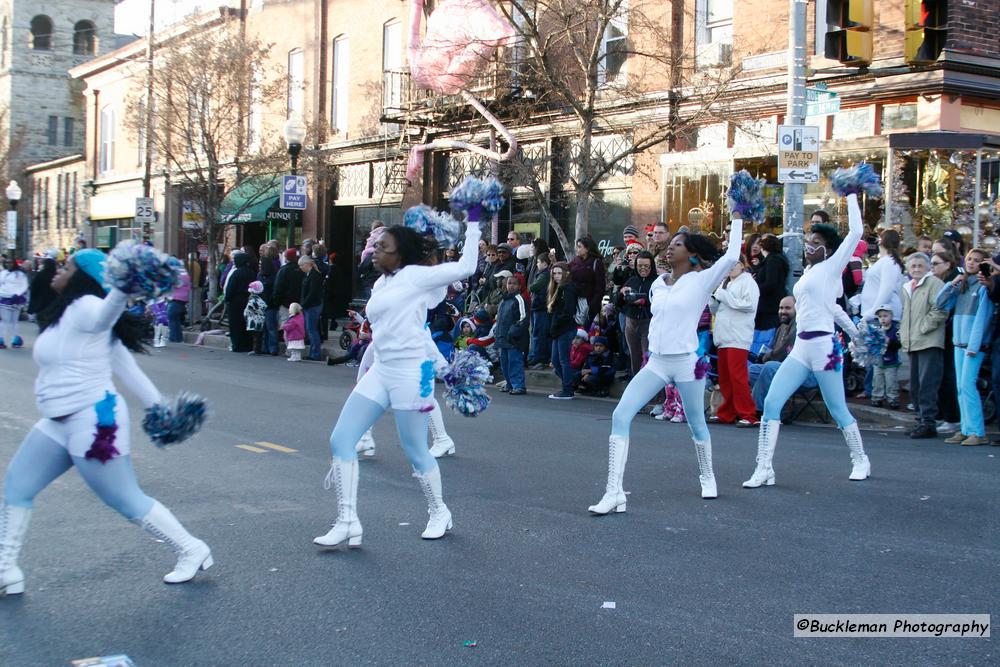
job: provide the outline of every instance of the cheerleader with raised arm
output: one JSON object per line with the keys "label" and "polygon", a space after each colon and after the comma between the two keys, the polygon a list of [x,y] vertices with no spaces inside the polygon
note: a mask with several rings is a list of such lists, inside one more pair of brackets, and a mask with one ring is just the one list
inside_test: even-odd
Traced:
{"label": "cheerleader with raised arm", "polygon": [[684,232],[675,234],[664,253],[671,270],[653,282],[649,294],[652,317],[649,328],[649,360],[629,383],[613,413],[611,434],[609,440],[608,475],[605,494],[598,503],[589,507],[591,513],[602,515],[626,510],[626,497],[623,488],[623,477],[629,449],[629,435],[631,422],[640,409],[666,385],[673,384],[679,391],[695,446],[699,467],[702,498],[717,498],[717,488],[712,465],[711,441],[704,414],[704,394],[706,369],[698,365],[698,324],[713,292],[722,282],[740,257],[743,217],[756,215],[761,185],[744,171],[734,175],[730,191],[739,198],[733,202],[731,241],[725,254],[720,257],[714,243],[706,236]]}
{"label": "cheerleader with raised arm", "polygon": [[834,332],[836,323],[854,339],[858,336],[857,328],[836,301],[843,290],[841,276],[864,232],[858,197],[861,192],[882,196],[878,178],[869,165],[863,163],[852,169],[838,169],[831,179],[834,190],[847,198],[849,230],[845,239],[840,238],[835,227],[825,224],[814,224],[805,238],[805,257],[807,268],[793,288],[796,304],[797,335],[792,350],[775,375],[766,397],[760,426],[756,467],[751,477],[742,484],[747,489],[776,483],[772,461],[778,437],[781,412],[786,402],[810,374],[814,374],[827,408],[842,431],[850,452],[852,467],[849,479],[856,481],[868,479],[871,470],[856,420],[847,408],[843,379],[841,346]]}
{"label": "cheerleader with raised arm", "polygon": [[372,327],[372,353],[375,360],[354,388],[343,407],[330,438],[333,461],[325,484],[336,489],[338,516],[329,532],[313,540],[316,544],[328,547],[361,545],[363,532],[356,507],[359,471],[356,445],[387,408],[393,409],[402,446],[428,503],[429,521],[422,535],[423,539],[440,539],[452,526],[452,515],[444,502],[440,470],[426,443],[427,415],[432,409],[436,362],[428,357],[425,327],[427,304],[451,283],[471,276],[476,270],[480,235],[479,220],[483,211],[497,210],[502,203],[499,184],[466,179],[451,195],[451,206],[468,209],[468,222],[464,239],[464,251],[458,262],[428,265],[442,242],[452,242],[457,239],[458,223],[450,216],[439,214],[425,206],[408,209],[404,225],[390,226],[376,243],[373,263],[380,273],[365,311]]}
{"label": "cheerleader with raised arm", "polygon": [[[99,250],[84,250],[73,255],[51,283],[59,297],[37,316],[41,330],[32,352],[39,369],[34,389],[41,418],[28,433],[7,468],[0,511],[0,593],[23,593],[26,580],[16,561],[27,530],[35,496],[70,468],[76,468],[88,485],[105,503],[173,548],[179,557],[174,569],[163,578],[166,583],[184,583],[212,565],[212,556],[207,544],[188,533],[166,507],[144,493],[137,483],[130,455],[130,414],[111,377],[115,374],[148,407],[143,426],[154,441],[163,445],[186,438],[201,426],[205,409],[200,399],[181,399],[174,408],[164,405],[161,395],[139,368],[129,351],[142,351],[146,325],[139,317],[123,312],[129,295],[154,297],[170,291],[176,281],[179,264],[152,249],[128,241],[115,250],[110,260]],[[106,275],[113,288],[105,289]]]}

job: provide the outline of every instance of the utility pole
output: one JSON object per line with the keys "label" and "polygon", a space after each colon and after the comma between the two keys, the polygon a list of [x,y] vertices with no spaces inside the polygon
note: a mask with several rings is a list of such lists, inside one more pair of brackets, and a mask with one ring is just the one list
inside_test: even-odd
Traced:
{"label": "utility pole", "polygon": [[[151,180],[153,141],[153,121],[154,67],[154,59],[155,0],[150,0],[149,21],[147,37],[146,57],[147,61],[147,83],[144,126],[145,127],[144,152],[143,198],[151,197]],[[150,223],[143,223],[143,240],[150,240]]]}
{"label": "utility pole", "polygon": [[[807,0],[789,0],[789,41],[788,52],[786,125],[803,125],[805,121],[806,101],[807,22],[806,18]],[[802,274],[804,215],[804,184],[788,183],[784,187],[784,224],[783,251],[790,264],[788,283],[789,291]]]}

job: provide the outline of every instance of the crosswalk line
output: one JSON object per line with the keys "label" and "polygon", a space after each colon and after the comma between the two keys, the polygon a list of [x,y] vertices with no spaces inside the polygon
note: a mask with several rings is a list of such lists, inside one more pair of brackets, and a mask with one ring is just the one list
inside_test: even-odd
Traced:
{"label": "crosswalk line", "polygon": [[285,453],[293,453],[298,451],[298,450],[281,445],[265,441],[259,441],[254,443],[259,446],[268,448],[277,451]]}
{"label": "crosswalk line", "polygon": [[269,450],[244,444],[238,444],[234,447],[257,453],[267,453]]}

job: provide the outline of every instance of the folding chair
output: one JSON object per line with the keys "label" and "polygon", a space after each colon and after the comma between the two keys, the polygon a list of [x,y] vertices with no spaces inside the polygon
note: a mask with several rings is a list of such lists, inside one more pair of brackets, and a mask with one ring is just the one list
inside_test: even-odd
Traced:
{"label": "folding chair", "polygon": [[817,388],[804,389],[800,388],[792,396],[786,404],[782,414],[781,419],[784,424],[790,424],[797,420],[807,411],[811,411],[822,425],[829,423],[830,417],[823,401],[821,391]]}

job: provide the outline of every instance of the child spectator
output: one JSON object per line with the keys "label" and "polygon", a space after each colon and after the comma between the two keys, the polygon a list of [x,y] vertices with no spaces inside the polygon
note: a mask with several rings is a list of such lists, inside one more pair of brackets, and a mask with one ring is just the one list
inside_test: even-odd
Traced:
{"label": "child spectator", "polygon": [[459,322],[459,330],[458,334],[454,339],[454,345],[457,350],[465,350],[468,346],[468,341],[474,336],[474,326],[471,318],[462,318]]}
{"label": "child spectator", "polygon": [[593,351],[588,355],[585,367],[581,370],[580,388],[585,391],[591,391],[593,395],[603,397],[608,396],[608,389],[614,381],[615,372],[613,354],[609,348],[607,337],[597,336],[592,341]]}
{"label": "child spectator", "polygon": [[286,347],[289,352],[289,356],[288,361],[296,362],[300,362],[302,352],[305,348],[305,324],[301,306],[298,302],[293,302],[288,306],[289,318],[281,327],[285,334]]}
{"label": "child spectator", "polygon": [[569,354],[570,366],[577,376],[584,366],[589,355],[593,351],[593,347],[589,342],[589,337],[587,332],[582,329],[578,329],[572,342]]}
{"label": "child spectator", "polygon": [[501,369],[507,382],[503,389],[513,395],[525,395],[524,356],[528,341],[528,312],[526,302],[521,294],[522,286],[520,275],[509,275],[506,279],[506,291],[500,304],[494,329],[495,345],[499,349]]}
{"label": "child spectator", "polygon": [[899,405],[899,381],[898,372],[901,364],[899,354],[901,346],[899,338],[898,324],[893,318],[893,309],[891,305],[886,304],[876,309],[877,324],[882,340],[881,354],[873,362],[873,380],[872,405],[880,408],[887,397],[890,409],[897,409]]}
{"label": "child spectator", "polygon": [[248,354],[252,355],[260,353],[263,348],[263,339],[265,327],[267,304],[262,296],[264,289],[263,282],[256,280],[249,284],[248,289],[250,296],[244,311],[247,331],[253,334],[254,340],[254,350]]}

